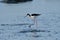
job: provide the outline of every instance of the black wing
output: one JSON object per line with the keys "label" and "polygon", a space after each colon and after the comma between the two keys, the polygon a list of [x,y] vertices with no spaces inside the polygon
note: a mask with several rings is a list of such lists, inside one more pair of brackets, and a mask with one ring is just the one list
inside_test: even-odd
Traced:
{"label": "black wing", "polygon": [[40,14],[32,14],[32,16],[38,16],[42,14]]}

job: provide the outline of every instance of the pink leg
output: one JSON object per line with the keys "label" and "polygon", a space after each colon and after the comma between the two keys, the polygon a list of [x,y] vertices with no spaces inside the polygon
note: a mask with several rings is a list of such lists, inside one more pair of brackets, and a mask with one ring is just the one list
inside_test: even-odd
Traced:
{"label": "pink leg", "polygon": [[38,19],[34,18],[34,24],[37,28],[38,23],[37,25],[37,20]]}

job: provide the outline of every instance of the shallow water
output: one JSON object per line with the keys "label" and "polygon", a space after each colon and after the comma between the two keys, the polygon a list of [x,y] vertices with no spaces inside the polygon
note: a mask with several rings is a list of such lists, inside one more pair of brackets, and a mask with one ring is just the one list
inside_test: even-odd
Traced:
{"label": "shallow water", "polygon": [[[60,40],[60,1],[58,0],[34,0],[31,2],[22,3],[16,4],[12,4],[0,3],[0,33],[0,40]],[[33,21],[27,17],[25,18],[24,18],[27,13],[32,13],[30,14],[34,13],[38,13],[43,14],[37,18],[38,20],[38,24],[36,28],[36,25],[32,25],[30,29],[29,26],[30,25],[28,24],[33,24]],[[20,31],[31,30],[31,29],[35,29],[38,30],[36,29],[41,30],[46,30],[51,32],[30,32],[24,33],[20,33]],[[27,25],[23,23],[27,23],[28,25]],[[16,25],[18,24],[23,24],[21,25]],[[5,24],[3,25],[1,25],[1,24]]]}

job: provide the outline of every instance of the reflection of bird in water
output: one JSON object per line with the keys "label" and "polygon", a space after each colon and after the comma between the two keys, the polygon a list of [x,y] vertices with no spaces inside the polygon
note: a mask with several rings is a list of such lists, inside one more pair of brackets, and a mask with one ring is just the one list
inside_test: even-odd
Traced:
{"label": "reflection of bird in water", "polygon": [[[42,15],[40,14],[29,14],[29,13],[25,16],[27,16],[34,21],[34,24],[36,24],[37,27],[37,22],[36,17]],[[31,27],[31,26],[32,25],[28,26]]]}

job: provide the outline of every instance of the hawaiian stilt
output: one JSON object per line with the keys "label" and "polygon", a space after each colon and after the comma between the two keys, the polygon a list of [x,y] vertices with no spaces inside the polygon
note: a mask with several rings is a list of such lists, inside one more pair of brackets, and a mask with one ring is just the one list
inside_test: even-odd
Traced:
{"label": "hawaiian stilt", "polygon": [[[40,14],[29,14],[29,13],[25,16],[28,16],[33,20],[35,25],[37,26],[37,21],[36,17],[42,15]],[[31,27],[31,26],[30,25],[30,27]]]}

